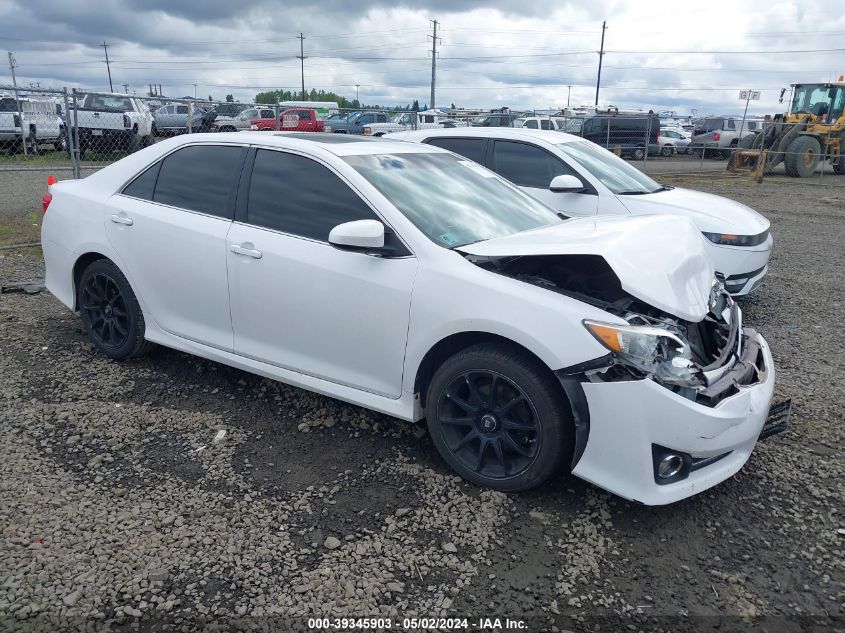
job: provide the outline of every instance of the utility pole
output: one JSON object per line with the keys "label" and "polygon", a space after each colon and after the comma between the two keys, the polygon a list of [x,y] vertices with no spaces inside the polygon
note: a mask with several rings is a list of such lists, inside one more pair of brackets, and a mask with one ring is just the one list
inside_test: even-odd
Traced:
{"label": "utility pole", "polygon": [[193,83],[194,91],[194,98],[196,101],[197,88],[197,84],[195,83]]}
{"label": "utility pole", "polygon": [[430,108],[435,109],[435,98],[436,76],[436,60],[437,54],[436,49],[438,40],[437,31],[438,21],[433,19],[433,35],[428,37],[432,38],[432,69],[431,80],[430,103]]}
{"label": "utility pole", "polygon": [[108,44],[104,41],[105,42],[101,45],[104,49],[105,53],[105,59],[107,67],[108,74],[110,87],[110,92],[114,92],[112,83],[112,79],[110,71],[110,65],[107,50]]}
{"label": "utility pole", "polygon": [[568,90],[567,105],[567,110],[570,106],[571,88],[573,86],[569,85],[568,86]]}
{"label": "utility pole", "polygon": [[128,92],[129,84],[125,83],[123,84],[122,84],[125,90],[125,93],[128,94]]}
{"label": "utility pole", "polygon": [[602,63],[604,52],[604,48],[606,25],[606,21],[603,21],[601,42],[601,46],[599,54],[599,60],[597,80],[596,89],[595,101],[595,105],[598,106],[599,98],[599,92],[601,76]]}
{"label": "utility pole", "polygon": [[359,100],[359,84],[355,84],[356,90],[356,102],[360,103]]}
{"label": "utility pole", "polygon": [[17,87],[15,69],[17,63],[13,52],[8,52],[9,64],[11,72],[12,78],[17,111],[21,118],[21,144],[23,149],[23,153],[27,155],[27,146],[24,137],[23,114],[21,108]]}
{"label": "utility pole", "polygon": [[301,62],[301,78],[302,100],[305,101],[306,97],[304,79],[304,59],[306,58],[304,55],[304,37],[302,33],[298,37],[300,40],[300,56],[298,56]]}

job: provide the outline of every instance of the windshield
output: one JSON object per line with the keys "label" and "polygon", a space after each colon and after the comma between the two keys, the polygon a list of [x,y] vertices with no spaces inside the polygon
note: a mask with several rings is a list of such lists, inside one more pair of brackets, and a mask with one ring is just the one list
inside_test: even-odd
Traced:
{"label": "windshield", "polygon": [[589,141],[577,141],[575,142],[558,144],[557,147],[603,184],[615,194],[637,194],[658,192],[664,189],[659,184],[611,152]]}
{"label": "windshield", "polygon": [[833,87],[828,85],[821,84],[796,86],[792,102],[791,113],[811,113],[819,116],[827,114],[831,106],[831,101],[833,101],[833,111],[836,116],[841,115],[842,106],[845,89],[841,87],[835,88],[836,93],[832,100],[829,92]]}
{"label": "windshield", "polygon": [[551,209],[520,191],[493,173],[474,163],[450,154],[423,153],[417,154],[364,155],[345,157],[346,161],[389,200],[420,230],[435,243],[447,248],[453,248],[476,242],[505,236],[561,222],[561,218]]}

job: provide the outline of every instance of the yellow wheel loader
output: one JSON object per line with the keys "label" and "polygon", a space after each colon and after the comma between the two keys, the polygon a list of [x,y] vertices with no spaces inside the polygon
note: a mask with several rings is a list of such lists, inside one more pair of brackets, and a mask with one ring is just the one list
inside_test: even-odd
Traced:
{"label": "yellow wheel loader", "polygon": [[766,124],[761,132],[740,139],[737,150],[729,161],[728,169],[732,171],[757,171],[759,177],[770,172],[783,161],[787,175],[794,177],[811,177],[821,161],[830,161],[836,174],[845,174],[845,159],[843,155],[845,144],[845,78],[840,76],[837,83],[793,84],[792,98],[789,111],[785,114],[778,114]]}

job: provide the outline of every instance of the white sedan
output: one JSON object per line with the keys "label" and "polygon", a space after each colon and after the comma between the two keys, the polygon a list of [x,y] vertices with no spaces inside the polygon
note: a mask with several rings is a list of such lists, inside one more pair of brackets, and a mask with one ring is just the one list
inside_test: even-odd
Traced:
{"label": "white sedan", "polygon": [[706,238],[709,252],[717,272],[730,293],[735,296],[747,295],[761,283],[768,271],[768,264],[773,244],[769,221],[751,208],[723,197],[686,189],[662,186],[622,159],[593,143],[569,134],[538,130],[499,128],[469,128],[450,130],[423,130],[390,134],[390,138],[434,145],[445,148],[486,166],[536,198],[568,216],[670,214],[690,217]]}
{"label": "white sedan", "polygon": [[143,354],[154,342],[411,421],[426,419],[434,443],[446,462],[470,482],[509,492],[538,485],[562,468],[621,496],[648,504],[666,504],[705,490],[737,472],[747,460],[766,421],[775,378],[771,354],[764,338],[742,324],[741,310],[715,280],[700,234],[688,219],[668,217],[561,219],[557,213],[481,166],[433,146],[315,133],[247,134],[200,134],[167,139],[82,179],[53,184],[45,196],[42,238],[48,290],[79,314],[90,338],[103,354],[118,360]]}

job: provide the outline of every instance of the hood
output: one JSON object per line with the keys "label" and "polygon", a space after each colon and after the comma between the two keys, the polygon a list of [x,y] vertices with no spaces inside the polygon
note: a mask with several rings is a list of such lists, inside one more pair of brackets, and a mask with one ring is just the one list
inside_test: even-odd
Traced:
{"label": "hood", "polygon": [[716,195],[680,188],[676,188],[651,194],[633,195],[622,195],[616,196],[632,214],[667,213],[689,217],[701,231],[719,233],[728,233],[740,235],[756,235],[770,228],[770,222],[763,216],[744,204]]}
{"label": "hood", "polygon": [[668,313],[689,321],[698,322],[707,314],[709,298],[714,276],[714,268],[707,254],[704,238],[692,222],[684,218],[657,215],[633,217],[603,217],[571,219],[560,224],[467,245],[456,250],[472,255],[484,257],[501,257],[551,255],[599,255],[606,261],[619,279],[624,290],[638,299]]}

